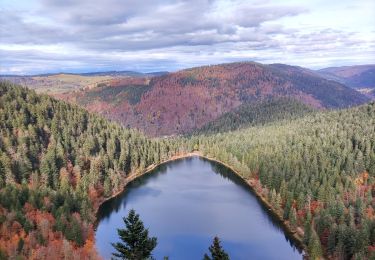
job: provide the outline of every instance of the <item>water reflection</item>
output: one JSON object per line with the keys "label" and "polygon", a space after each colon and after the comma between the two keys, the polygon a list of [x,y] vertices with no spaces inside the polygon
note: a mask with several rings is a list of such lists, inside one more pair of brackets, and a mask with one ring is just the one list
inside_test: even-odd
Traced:
{"label": "water reflection", "polygon": [[97,246],[100,253],[104,258],[109,259],[112,251],[110,243],[118,240],[116,228],[123,227],[122,217],[127,215],[128,211],[133,208],[140,214],[145,226],[149,227],[150,234],[158,237],[158,244],[154,255],[158,260],[168,255],[172,259],[201,259],[211,242],[213,236],[217,235],[221,237],[223,245],[233,259],[302,259],[301,255],[288,235],[284,233],[279,223],[257,199],[251,191],[239,177],[234,175],[229,169],[219,164],[196,157],[176,161],[160,166],[151,173],[131,183],[121,195],[103,204],[98,213],[98,225],[96,235]]}

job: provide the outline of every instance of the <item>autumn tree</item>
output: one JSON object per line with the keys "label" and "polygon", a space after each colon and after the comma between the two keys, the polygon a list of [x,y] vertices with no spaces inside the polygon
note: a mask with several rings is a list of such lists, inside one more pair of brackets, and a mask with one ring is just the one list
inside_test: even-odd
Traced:
{"label": "autumn tree", "polygon": [[312,232],[309,240],[308,249],[310,259],[315,260],[319,260],[322,255],[322,251],[320,241],[316,233],[314,232]]}

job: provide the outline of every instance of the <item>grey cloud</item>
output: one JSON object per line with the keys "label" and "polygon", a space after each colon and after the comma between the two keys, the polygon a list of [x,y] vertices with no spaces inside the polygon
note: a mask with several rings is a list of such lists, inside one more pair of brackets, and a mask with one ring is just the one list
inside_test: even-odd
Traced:
{"label": "grey cloud", "polygon": [[[218,1],[198,0],[146,0],[35,0],[40,4],[32,10],[0,10],[0,67],[23,66],[29,71],[34,70],[31,64],[37,64],[36,68],[49,67],[54,70],[60,70],[64,66],[74,69],[80,67],[126,68],[131,69],[138,65],[141,70],[149,70],[153,65],[162,70],[201,65],[210,62],[222,62],[249,59],[267,62],[285,62],[286,55],[292,59],[305,59],[304,53],[318,53],[326,55],[340,55],[354,48],[360,49],[365,44],[374,50],[374,44],[370,42],[364,43],[362,39],[352,32],[329,28],[325,29],[311,27],[307,29],[300,26],[286,28],[279,20],[283,18],[304,14],[310,11],[301,6],[276,4],[272,1],[253,0],[249,1],[230,0],[223,10]],[[40,46],[61,46],[66,51],[59,54],[59,49],[44,51]],[[9,50],[6,45],[17,45],[22,51]]]}
{"label": "grey cloud", "polygon": [[50,25],[25,22],[20,15],[11,15],[5,12],[1,28],[5,43],[28,43],[41,44],[70,43],[83,48],[118,50],[126,51],[159,48],[183,45],[209,45],[226,42],[244,42],[262,40],[267,40],[267,35],[271,32],[258,30],[255,38],[239,32],[238,28],[256,28],[266,21],[273,21],[285,16],[295,15],[305,10],[297,7],[276,6],[272,7],[254,6],[250,3],[239,5],[226,17],[220,18],[213,15],[215,6],[213,1],[143,1],[129,0],[125,1],[115,0],[100,1],[96,0],[71,1],[53,0],[42,0],[41,10],[36,11],[38,15],[52,21]]}
{"label": "grey cloud", "polygon": [[332,49],[334,52],[336,48],[332,48],[331,44],[337,44],[345,46],[347,48],[354,46],[360,46],[363,42],[357,38],[357,34],[350,32],[345,32],[338,30],[324,30],[308,33],[294,33],[290,39],[289,46],[295,46],[297,52],[315,51]]}
{"label": "grey cloud", "polygon": [[291,16],[297,15],[307,11],[305,8],[299,7],[274,6],[252,6],[244,5],[246,6],[241,6],[236,9],[236,16],[231,19],[235,23],[243,27],[254,27],[258,26],[262,23],[268,21],[276,20],[282,17]]}
{"label": "grey cloud", "polygon": [[49,25],[43,25],[37,24],[33,22],[27,22],[23,19],[21,15],[15,13],[11,13],[0,10],[0,43],[4,43],[21,44],[25,43],[32,44],[45,44],[56,43],[61,42],[61,39],[64,39],[68,40],[72,38],[70,33],[66,31],[62,31],[60,27],[53,26]]}
{"label": "grey cloud", "polygon": [[111,25],[126,22],[128,18],[138,14],[148,12],[157,6],[162,4],[164,2],[158,0],[146,2],[134,0],[88,0],[71,0],[67,1],[63,0],[41,0],[42,4],[39,11],[40,15],[51,14],[59,21],[75,25],[82,24],[86,24],[94,26],[97,25]]}

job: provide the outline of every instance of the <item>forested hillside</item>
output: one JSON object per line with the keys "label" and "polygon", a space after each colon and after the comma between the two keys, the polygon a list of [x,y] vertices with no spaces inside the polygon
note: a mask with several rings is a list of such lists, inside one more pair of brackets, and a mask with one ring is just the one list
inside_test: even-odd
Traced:
{"label": "forested hillside", "polygon": [[[239,110],[234,115],[245,116],[244,120],[235,121],[240,130],[169,139],[148,139],[138,131],[126,129],[95,114],[91,114],[80,108],[2,81],[0,89],[0,259],[22,256],[28,259],[55,259],[64,258],[93,259],[98,258],[93,239],[93,224],[95,220],[95,211],[101,202],[123,188],[127,176],[133,173],[140,173],[148,166],[170,158],[174,155],[189,152],[193,147],[208,156],[226,163],[238,171],[263,198],[271,203],[274,211],[286,220],[291,229],[302,237],[311,257],[324,255],[337,259],[369,259],[375,255],[375,103],[344,110],[309,113],[310,109],[295,101],[285,99],[268,101],[258,108]],[[232,130],[233,117],[224,117],[212,129]]]}
{"label": "forested hillside", "polygon": [[283,120],[292,120],[314,112],[315,110],[311,107],[304,104],[294,99],[288,98],[281,98],[277,99],[273,99],[262,102],[246,103],[231,111],[221,116],[217,119],[205,125],[200,129],[194,132],[194,134],[205,133],[214,133],[232,131],[234,130],[251,126],[262,125],[272,122]]}
{"label": "forested hillside", "polygon": [[321,77],[316,73],[307,69],[280,64],[267,65],[251,62],[241,62],[199,67],[188,69],[150,78],[141,78],[122,80],[108,84],[103,84],[98,88],[83,89],[77,92],[69,92],[56,97],[82,106],[92,112],[97,112],[124,125],[139,129],[151,136],[157,136],[190,133],[241,105],[284,97],[293,98],[315,108],[340,108],[353,106],[367,102],[368,98],[360,93],[341,84]]}
{"label": "forested hillside", "polygon": [[137,131],[126,129],[77,107],[8,83],[0,82],[0,259],[23,256],[27,259],[94,259],[98,257],[94,246],[93,235],[93,224],[95,220],[95,210],[100,202],[123,188],[125,177],[131,173],[140,172],[151,164],[164,160],[177,152],[183,146],[174,141],[174,145],[162,140],[149,140]]}
{"label": "forested hillside", "polygon": [[286,220],[291,228],[301,235],[310,255],[313,259],[324,254],[335,259],[369,259],[375,257],[375,113],[375,103],[351,109],[317,113],[296,120],[275,122],[262,126],[256,126],[233,132],[195,137],[195,141],[201,150],[207,155],[222,161],[232,166],[268,201],[279,215]]}

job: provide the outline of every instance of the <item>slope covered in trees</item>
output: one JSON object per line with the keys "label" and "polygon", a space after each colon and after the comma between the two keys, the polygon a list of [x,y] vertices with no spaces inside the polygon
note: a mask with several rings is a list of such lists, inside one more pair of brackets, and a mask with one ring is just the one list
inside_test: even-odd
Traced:
{"label": "slope covered in trees", "polygon": [[205,125],[200,129],[194,132],[195,134],[204,133],[214,133],[231,131],[242,128],[259,125],[263,125],[267,123],[283,120],[290,120],[298,118],[315,111],[314,109],[296,100],[288,98],[280,98],[278,99],[273,99],[262,102],[246,103],[231,111],[222,115],[217,119]]}
{"label": "slope covered in trees", "polygon": [[279,64],[267,65],[251,62],[244,62],[198,67],[179,71],[174,73],[148,78],[128,78],[102,85],[98,88],[86,89],[76,92],[71,92],[59,95],[57,97],[82,106],[92,112],[97,112],[124,125],[139,129],[151,136],[158,136],[189,133],[246,103],[260,102],[273,98],[287,97],[296,99],[315,108],[339,108],[357,105],[368,101],[367,97],[339,83],[322,78],[315,72],[302,68]]}
{"label": "slope covered in trees", "polygon": [[24,256],[29,259],[96,258],[93,236],[94,213],[99,203],[122,188],[126,177],[135,172],[140,172],[148,166],[169,158],[175,154],[196,148],[205,154],[228,164],[238,171],[272,206],[275,212],[287,221],[292,229],[301,235],[312,257],[323,254],[339,259],[365,259],[375,255],[375,214],[374,210],[375,180],[375,103],[344,110],[314,113],[292,119],[268,122],[264,126],[262,117],[256,117],[253,126],[230,132],[171,139],[148,139],[135,130],[126,129],[77,107],[8,83],[0,83],[0,255],[6,257]]}
{"label": "slope covered in trees", "polygon": [[234,167],[272,206],[275,212],[288,221],[291,228],[301,235],[313,259],[323,252],[328,256],[338,259],[367,259],[375,256],[375,184],[375,103],[351,109],[317,113],[289,121],[281,121],[231,132],[195,137],[195,141],[200,150],[210,157],[216,158]]}
{"label": "slope covered in trees", "polygon": [[123,188],[125,178],[131,173],[140,172],[148,166],[170,157],[181,147],[175,141],[173,145],[164,140],[149,140],[137,131],[126,129],[77,107],[8,83],[0,82],[0,256],[10,258],[20,255],[30,259],[44,259],[75,258],[84,259],[97,257],[93,239],[93,223],[95,219],[95,210],[100,202]]}

